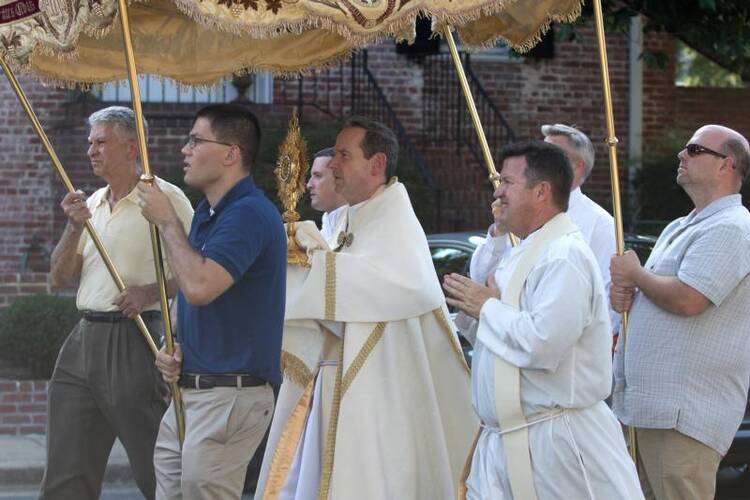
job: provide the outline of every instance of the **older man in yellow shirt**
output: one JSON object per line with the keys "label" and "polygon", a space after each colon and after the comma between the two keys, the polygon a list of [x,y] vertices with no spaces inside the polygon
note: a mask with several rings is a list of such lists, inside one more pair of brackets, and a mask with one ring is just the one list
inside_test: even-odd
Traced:
{"label": "older man in yellow shirt", "polygon": [[[107,460],[115,438],[119,438],[127,452],[136,482],[145,498],[155,498],[153,450],[161,417],[166,408],[166,390],[148,349],[131,318],[141,313],[152,335],[161,331],[161,317],[148,224],[141,214],[135,189],[140,177],[134,113],[129,108],[109,107],[91,114],[88,155],[94,173],[108,183],[87,199],[81,191],[66,195],[60,204],[69,220],[51,258],[51,280],[53,287],[69,287],[78,281],[77,306],[83,316],[63,345],[50,383],[47,432],[47,464],[40,492],[41,499],[98,499]],[[126,290],[119,292],[88,234],[83,230],[85,220],[90,220],[126,285]],[[192,207],[180,189],[158,178],[157,184],[170,198],[184,226],[188,229],[192,216]],[[174,283],[170,278],[168,288],[174,294]]]}

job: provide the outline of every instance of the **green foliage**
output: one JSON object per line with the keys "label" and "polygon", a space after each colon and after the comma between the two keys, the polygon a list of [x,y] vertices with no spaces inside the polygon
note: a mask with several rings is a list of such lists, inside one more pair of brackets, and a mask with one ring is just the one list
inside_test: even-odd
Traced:
{"label": "green foliage", "polygon": [[[699,0],[695,1],[673,0],[605,0],[602,4],[606,19],[606,30],[610,32],[626,30],[629,17],[636,14],[642,14],[644,21],[644,33],[665,31],[671,34],[702,55],[732,73],[738,74],[742,80],[750,82],[750,3],[746,0]],[[584,7],[584,18],[591,18],[594,12],[588,1]],[[649,60],[653,60],[659,52],[647,52],[643,55]]]}
{"label": "green foliage", "polygon": [[80,317],[75,305],[75,298],[40,294],[19,298],[4,311],[0,325],[0,356],[6,361],[24,368],[32,379],[46,379],[51,376],[59,349],[67,336]]}
{"label": "green foliage", "polygon": [[741,88],[743,84],[739,74],[732,73],[710,61],[700,54],[683,43],[678,43],[676,84],[681,86],[696,87],[732,87]]}

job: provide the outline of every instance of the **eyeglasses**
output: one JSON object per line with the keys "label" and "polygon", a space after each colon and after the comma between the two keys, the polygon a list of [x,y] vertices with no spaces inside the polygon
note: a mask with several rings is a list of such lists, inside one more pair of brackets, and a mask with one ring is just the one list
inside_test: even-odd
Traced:
{"label": "eyeglasses", "polygon": [[691,143],[686,146],[685,149],[689,157],[694,157],[703,154],[708,154],[725,160],[728,156],[698,144]]}
{"label": "eyeglasses", "polygon": [[198,137],[192,134],[189,134],[186,139],[186,144],[189,148],[194,149],[198,144],[203,143],[213,143],[227,146],[231,147],[232,146],[237,146],[240,150],[242,147],[236,144],[229,143],[221,141],[207,139]]}

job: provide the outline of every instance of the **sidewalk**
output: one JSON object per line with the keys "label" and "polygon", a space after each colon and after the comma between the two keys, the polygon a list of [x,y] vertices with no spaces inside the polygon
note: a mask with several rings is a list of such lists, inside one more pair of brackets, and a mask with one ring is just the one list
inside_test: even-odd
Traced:
{"label": "sidewalk", "polygon": [[[46,459],[45,434],[30,434],[28,435],[0,435],[0,490],[10,487],[37,487],[40,483],[43,475]],[[109,458],[104,482],[118,484],[132,482],[132,475],[126,453],[120,442],[116,441]]]}

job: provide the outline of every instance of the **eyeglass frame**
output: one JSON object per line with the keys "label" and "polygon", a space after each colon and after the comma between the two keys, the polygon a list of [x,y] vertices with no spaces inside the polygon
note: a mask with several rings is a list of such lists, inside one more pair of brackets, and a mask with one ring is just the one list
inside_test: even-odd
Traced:
{"label": "eyeglass frame", "polygon": [[186,139],[185,144],[191,149],[195,149],[196,146],[201,143],[213,143],[228,146],[230,147],[235,146],[241,150],[244,148],[237,144],[214,140],[198,137],[193,134],[189,134]]}
{"label": "eyeglass frame", "polygon": [[698,156],[702,154],[707,154],[723,159],[729,158],[729,156],[711,149],[699,144],[695,143],[689,143],[684,148],[687,153],[689,157],[694,157]]}

